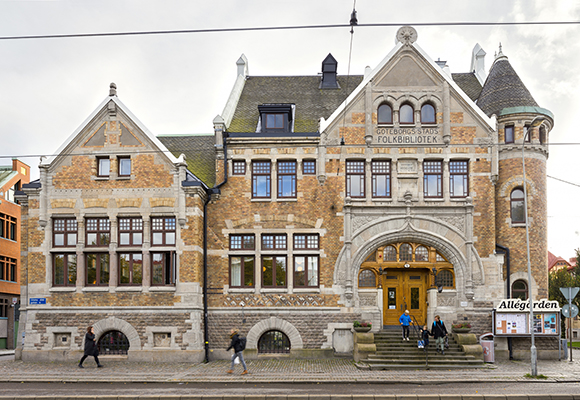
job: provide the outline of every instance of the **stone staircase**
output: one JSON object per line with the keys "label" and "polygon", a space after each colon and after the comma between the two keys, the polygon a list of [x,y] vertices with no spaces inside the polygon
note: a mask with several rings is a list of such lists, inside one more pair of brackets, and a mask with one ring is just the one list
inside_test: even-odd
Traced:
{"label": "stone staircase", "polygon": [[479,358],[465,354],[461,346],[455,340],[452,334],[449,335],[449,349],[445,349],[445,355],[436,352],[434,339],[430,337],[430,343],[426,351],[417,347],[418,333],[411,330],[409,341],[402,341],[401,329],[397,327],[384,329],[374,334],[374,343],[376,347],[376,352],[367,354],[366,358],[362,359],[357,363],[357,367],[361,369],[379,370],[396,369],[453,369],[476,368],[485,368],[486,364]]}

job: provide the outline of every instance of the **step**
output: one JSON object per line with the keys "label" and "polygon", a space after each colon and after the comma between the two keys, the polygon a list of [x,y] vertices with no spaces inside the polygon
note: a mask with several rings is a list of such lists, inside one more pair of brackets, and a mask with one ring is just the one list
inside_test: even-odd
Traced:
{"label": "step", "polygon": [[357,367],[361,369],[378,370],[398,370],[405,369],[409,370],[416,369],[448,369],[446,370],[455,369],[463,369],[470,368],[477,369],[486,368],[486,364],[478,365],[459,365],[454,363],[452,364],[427,364],[423,363],[423,365],[397,364],[381,364],[369,365],[367,369],[366,366],[359,366],[357,363]]}

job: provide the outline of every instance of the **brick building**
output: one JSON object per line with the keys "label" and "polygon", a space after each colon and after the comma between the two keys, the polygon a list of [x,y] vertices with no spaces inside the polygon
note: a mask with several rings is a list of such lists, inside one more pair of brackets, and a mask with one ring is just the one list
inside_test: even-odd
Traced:
{"label": "brick building", "polygon": [[15,333],[17,329],[16,312],[20,303],[20,268],[21,238],[20,233],[21,213],[20,206],[15,200],[15,193],[20,190],[23,184],[30,183],[30,167],[19,160],[13,158],[11,166],[0,166],[0,349],[15,349]]}
{"label": "brick building", "polygon": [[[417,31],[405,26],[397,32],[397,44],[378,66],[361,76],[338,76],[337,62],[330,54],[322,61],[322,76],[250,76],[245,55],[237,61],[237,79],[222,114],[214,118],[214,135],[153,137],[119,101],[113,86],[110,95],[58,151],[59,156],[42,162],[40,180],[24,187],[22,194],[30,240],[27,262],[28,283],[21,292],[35,303],[27,302],[26,340],[21,350],[23,359],[76,357],[81,348],[84,325],[94,324],[103,353],[109,343],[124,341],[130,359],[199,359],[225,357],[229,328],[237,326],[248,339],[247,358],[270,352],[287,352],[296,357],[324,357],[352,351],[352,320],[372,320],[374,329],[396,324],[406,308],[420,324],[431,322],[437,313],[448,323],[469,320],[477,334],[490,331],[492,307],[523,284],[527,287],[521,148],[525,139],[527,186],[531,236],[534,298],[547,296],[546,178],[547,138],[554,122],[551,112],[538,106],[500,50],[486,79],[481,47],[475,46],[470,73],[451,74],[444,62],[434,62],[416,43]],[[139,234],[142,242],[125,244]],[[542,117],[542,125],[527,128]]]}

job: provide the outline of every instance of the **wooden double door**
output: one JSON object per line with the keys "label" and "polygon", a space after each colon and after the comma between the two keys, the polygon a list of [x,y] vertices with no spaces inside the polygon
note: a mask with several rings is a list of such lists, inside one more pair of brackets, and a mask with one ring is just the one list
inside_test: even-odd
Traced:
{"label": "wooden double door", "polygon": [[427,289],[429,286],[429,270],[424,268],[405,269],[394,268],[386,270],[382,275],[383,299],[383,325],[400,325],[399,319],[405,310],[409,310],[411,316],[415,318],[420,325],[426,324],[427,310]]}

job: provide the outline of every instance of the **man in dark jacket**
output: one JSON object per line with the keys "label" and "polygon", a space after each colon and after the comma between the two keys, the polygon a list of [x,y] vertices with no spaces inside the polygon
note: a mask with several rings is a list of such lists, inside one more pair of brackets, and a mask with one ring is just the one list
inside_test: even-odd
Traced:
{"label": "man in dark jacket", "polygon": [[244,360],[243,355],[243,346],[240,339],[237,329],[232,329],[230,334],[231,342],[230,346],[225,350],[228,351],[232,348],[234,349],[234,353],[231,360],[231,368],[226,373],[233,373],[234,367],[234,360],[238,357],[244,369],[241,375],[244,375],[248,373],[247,367]]}
{"label": "man in dark jacket", "polygon": [[444,323],[440,320],[440,316],[436,315],[432,326],[431,335],[435,337],[436,343],[437,352],[441,351],[444,356],[444,352],[445,338],[448,334]]}
{"label": "man in dark jacket", "polygon": [[85,336],[84,354],[79,363],[78,368],[84,368],[82,364],[83,364],[84,360],[89,356],[93,356],[98,368],[102,367],[98,359],[98,347],[96,343],[96,339],[93,328],[91,325],[87,328],[87,332]]}

